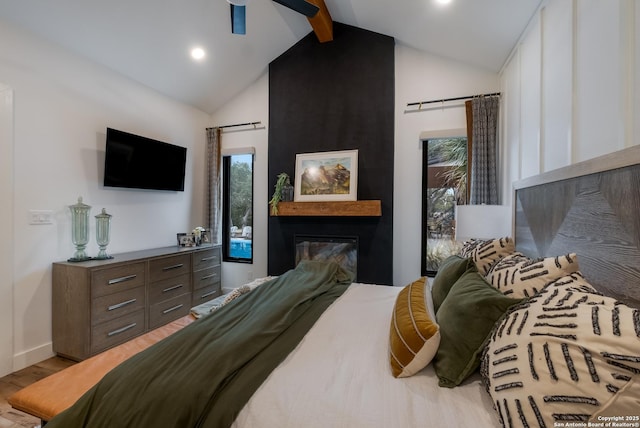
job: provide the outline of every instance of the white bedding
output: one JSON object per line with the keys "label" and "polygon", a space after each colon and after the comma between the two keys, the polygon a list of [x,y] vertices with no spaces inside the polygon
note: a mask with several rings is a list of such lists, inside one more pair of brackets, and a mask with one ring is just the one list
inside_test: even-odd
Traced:
{"label": "white bedding", "polygon": [[439,387],[437,378],[431,365],[412,377],[399,379],[393,377],[389,368],[388,351],[390,319],[395,299],[402,288],[361,284],[352,284],[346,292],[326,311],[293,352],[273,372],[244,407],[233,425],[236,428],[317,428],[461,427],[496,427],[500,425],[489,396],[480,380],[479,375],[475,375],[461,386],[453,389]]}

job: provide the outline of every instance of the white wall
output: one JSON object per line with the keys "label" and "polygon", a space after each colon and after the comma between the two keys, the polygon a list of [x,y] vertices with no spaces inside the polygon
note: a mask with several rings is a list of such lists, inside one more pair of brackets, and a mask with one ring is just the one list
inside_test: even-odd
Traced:
{"label": "white wall", "polygon": [[[68,259],[72,254],[69,207],[81,195],[86,203],[92,206],[91,216],[98,214],[103,206],[113,215],[110,253],[173,245],[176,233],[189,230],[203,222],[205,129],[209,122],[209,115],[174,101],[99,66],[3,23],[0,27],[0,81],[12,88],[14,101],[13,178],[12,267],[0,265],[2,278],[13,276],[13,346],[13,370],[18,369],[51,356],[51,262]],[[110,189],[102,187],[105,127],[112,127],[188,147],[187,176],[184,192],[163,192]],[[27,224],[29,209],[53,210],[54,224],[36,226]],[[93,229],[88,250],[90,255],[98,253]],[[6,190],[0,190],[0,196],[5,196]]]}
{"label": "white wall", "polygon": [[[572,44],[573,36],[572,26],[566,24],[572,22],[573,18],[571,2],[567,1],[551,2],[542,12],[542,44],[544,48],[541,54],[543,64],[553,64],[553,67],[543,67],[541,79],[542,93],[542,109],[546,113],[542,119],[541,164],[543,170],[550,170],[569,164],[571,158],[570,143],[573,137],[571,125],[572,121],[571,107],[573,88],[572,81],[573,71],[572,62],[573,48]],[[535,65],[539,58],[530,58]]]}
{"label": "white wall", "polygon": [[0,236],[5,237],[0,242],[0,285],[0,345],[0,375],[11,372],[13,367],[13,250],[13,242],[14,238],[13,231],[13,90],[5,84],[0,83],[0,202]]}
{"label": "white wall", "polygon": [[223,263],[222,270],[222,284],[225,289],[234,288],[242,285],[255,278],[267,276],[268,229],[267,231],[268,205],[273,189],[267,189],[268,153],[268,108],[269,104],[268,73],[265,72],[260,78],[246,89],[237,97],[213,115],[211,126],[218,126],[261,121],[256,130],[249,127],[232,128],[222,133],[221,142],[223,149],[255,147],[254,168],[254,199],[253,216],[254,224],[252,232],[253,240],[253,264],[237,263]]}
{"label": "white wall", "polygon": [[[414,280],[420,276],[421,239],[422,149],[419,136],[423,132],[466,127],[464,104],[448,104],[447,108],[436,107],[417,113],[404,113],[409,102],[495,92],[499,91],[499,77],[497,73],[482,70],[421,52],[403,45],[396,45],[395,54],[395,121],[394,208],[393,281],[395,285],[402,285]],[[256,173],[254,193],[254,265],[225,263],[223,267],[223,284],[241,285],[249,277],[259,277],[267,274],[267,204],[273,190],[266,187],[268,130],[222,134],[222,147],[256,145]],[[259,120],[268,127],[268,78],[266,74],[232,102],[214,113],[211,125],[233,124]]]}
{"label": "white wall", "polygon": [[[583,0],[577,1],[549,0],[544,2],[501,73],[501,88],[506,95],[503,110],[502,133],[505,145],[511,154],[502,166],[510,182],[613,152],[638,143],[636,136],[640,125],[635,116],[640,107],[640,6],[633,0]],[[511,200],[511,189],[503,189],[505,200]]]}
{"label": "white wall", "polygon": [[422,162],[423,156],[419,135],[423,132],[451,129],[466,128],[466,120],[464,103],[447,103],[447,109],[435,104],[419,113],[405,113],[407,103],[411,102],[497,92],[499,91],[499,78],[496,73],[482,70],[457,62],[446,60],[436,56],[428,55],[405,46],[396,45],[395,94],[396,101],[394,177],[394,239],[393,257],[394,285],[404,285],[420,277],[421,257],[422,203]]}

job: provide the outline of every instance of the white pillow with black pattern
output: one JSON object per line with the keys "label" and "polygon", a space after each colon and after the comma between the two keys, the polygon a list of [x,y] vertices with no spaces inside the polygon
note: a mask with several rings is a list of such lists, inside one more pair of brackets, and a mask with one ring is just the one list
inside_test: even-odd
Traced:
{"label": "white pillow with black pattern", "polygon": [[566,276],[559,278],[548,285],[553,286],[552,293],[558,293],[563,290],[574,292],[584,292],[590,294],[603,295],[591,285],[580,271],[577,271]]}
{"label": "white pillow with black pattern", "polygon": [[558,279],[578,271],[579,267],[577,255],[573,253],[562,256],[532,259],[520,253],[516,252],[497,261],[491,268],[485,277],[488,282],[504,294],[514,298],[532,297],[550,283]]}
{"label": "white pillow with black pattern", "polygon": [[623,414],[629,411],[628,404],[637,402],[637,398],[627,396],[639,389],[633,387],[640,381],[640,311],[596,292],[589,291],[590,286],[581,275],[574,274],[559,280],[545,288],[533,298],[517,307],[497,323],[482,358],[481,371],[485,384],[504,427],[551,427],[569,423],[587,423],[596,414]]}
{"label": "white pillow with black pattern", "polygon": [[498,260],[515,252],[515,248],[514,241],[508,237],[484,240],[474,239],[464,242],[459,254],[464,258],[471,258],[475,264],[479,273],[484,276],[488,273],[492,265]]}

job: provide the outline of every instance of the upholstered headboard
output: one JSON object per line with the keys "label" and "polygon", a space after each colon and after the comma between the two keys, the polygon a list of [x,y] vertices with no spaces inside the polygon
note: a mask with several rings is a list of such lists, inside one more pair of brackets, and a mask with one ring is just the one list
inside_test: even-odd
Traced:
{"label": "upholstered headboard", "polygon": [[591,283],[602,292],[635,307],[640,307],[640,145],[614,153],[519,181],[514,184],[514,235],[517,250],[531,257],[547,257],[570,253],[577,253],[581,271]]}

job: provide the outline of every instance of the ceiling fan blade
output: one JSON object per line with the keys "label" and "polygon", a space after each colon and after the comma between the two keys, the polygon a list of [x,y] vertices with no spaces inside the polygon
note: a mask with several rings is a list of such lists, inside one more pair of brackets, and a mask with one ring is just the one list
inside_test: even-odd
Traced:
{"label": "ceiling fan blade", "polygon": [[273,0],[273,1],[291,9],[306,16],[310,18],[316,15],[319,11],[319,7],[304,0]]}
{"label": "ceiling fan blade", "polygon": [[237,34],[246,35],[246,6],[238,6],[230,3],[231,25],[233,34]]}

